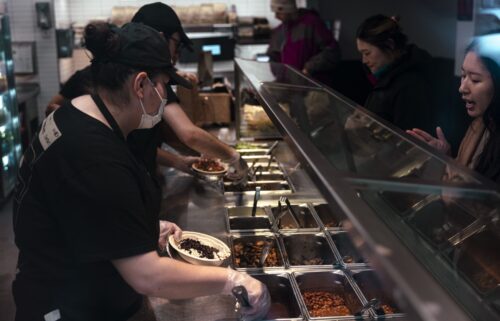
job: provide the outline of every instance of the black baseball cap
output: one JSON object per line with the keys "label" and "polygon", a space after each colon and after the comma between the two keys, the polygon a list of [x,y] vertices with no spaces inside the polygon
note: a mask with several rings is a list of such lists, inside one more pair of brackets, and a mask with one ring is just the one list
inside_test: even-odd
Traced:
{"label": "black baseball cap", "polygon": [[119,54],[109,59],[112,61],[136,68],[157,69],[165,71],[169,76],[173,83],[191,89],[192,85],[188,80],[178,75],[172,63],[167,41],[158,31],[141,23],[126,23],[122,28],[115,29],[119,36],[120,42],[120,49]]}
{"label": "black baseball cap", "polygon": [[188,49],[192,51],[192,42],[187,36],[182,27],[180,20],[174,10],[169,6],[160,2],[156,2],[154,3],[148,4],[141,7],[132,19],[132,22],[138,22],[143,23],[169,36],[176,32],[179,32],[181,43],[185,45]]}

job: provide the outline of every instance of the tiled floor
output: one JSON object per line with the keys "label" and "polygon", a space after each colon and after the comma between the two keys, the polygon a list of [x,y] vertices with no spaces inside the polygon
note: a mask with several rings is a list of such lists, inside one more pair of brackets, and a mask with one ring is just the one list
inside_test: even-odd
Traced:
{"label": "tiled floor", "polygon": [[10,321],[14,320],[15,308],[11,293],[11,284],[14,277],[15,267],[17,260],[17,249],[14,244],[14,237],[12,227],[12,199],[11,199],[0,208],[0,320]]}

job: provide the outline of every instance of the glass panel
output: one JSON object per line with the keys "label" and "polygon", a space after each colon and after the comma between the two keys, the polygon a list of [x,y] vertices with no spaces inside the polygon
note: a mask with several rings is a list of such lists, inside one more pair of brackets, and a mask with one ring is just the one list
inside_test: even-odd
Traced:
{"label": "glass panel", "polygon": [[257,98],[255,90],[250,85],[248,80],[242,76],[240,80],[239,97],[241,104],[239,111],[239,135],[242,137],[247,137],[255,139],[263,139],[280,137],[280,135]]}
{"label": "glass panel", "polygon": [[252,82],[259,83],[279,83],[298,86],[311,87],[319,88],[319,86],[313,83],[301,74],[283,64],[271,62],[264,63],[248,60],[236,59],[238,64],[252,80]]}
{"label": "glass panel", "polygon": [[[459,189],[443,189],[441,193],[431,192],[423,187],[416,187],[414,192],[397,192],[399,186],[394,186],[390,191],[373,185],[358,190],[360,196],[395,233],[415,255],[462,304],[466,306],[475,304],[471,298],[477,297],[500,313],[500,194],[493,192],[460,191]],[[471,305],[468,309],[474,309]]]}
{"label": "glass panel", "polygon": [[263,89],[272,95],[281,107],[331,163],[339,170],[371,177],[420,178],[436,181],[446,180],[474,183],[478,182],[469,175],[447,165],[426,152],[347,102],[322,89],[308,88],[301,88],[264,84]]}

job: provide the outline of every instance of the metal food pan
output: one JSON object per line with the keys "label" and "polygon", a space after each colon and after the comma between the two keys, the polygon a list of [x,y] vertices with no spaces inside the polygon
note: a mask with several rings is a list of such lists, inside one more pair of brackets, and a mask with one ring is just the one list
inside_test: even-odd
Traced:
{"label": "metal food pan", "polygon": [[[261,190],[260,194],[263,195],[271,196],[275,196],[290,195],[294,193],[292,189],[287,189],[285,190]],[[234,197],[241,197],[243,196],[248,197],[252,197],[255,193],[255,191],[246,191],[242,192],[224,192],[224,196],[229,197],[227,198]]]}
{"label": "metal food pan", "polygon": [[341,218],[336,215],[331,210],[328,204],[322,203],[324,204],[311,204],[310,206],[313,210],[323,227],[327,229],[337,230],[341,228]]}
{"label": "metal food pan", "polygon": [[[293,219],[289,212],[282,217],[279,224],[278,223],[277,229],[284,232],[291,231],[320,231],[320,226],[312,212],[307,204],[304,203],[300,204],[293,204],[292,207],[297,214],[300,227],[296,227]],[[275,221],[278,215],[278,206],[265,208],[269,211],[268,213],[272,218],[273,222]],[[282,204],[282,209],[288,211],[286,204]]]}
{"label": "metal food pan", "polygon": [[346,232],[335,232],[331,231],[329,234],[333,243],[334,250],[338,256],[338,259],[340,263],[347,267],[367,267],[367,262],[356,249],[349,236]]}
{"label": "metal food pan", "polygon": [[251,192],[255,193],[256,187],[261,187],[261,192],[266,191],[283,191],[290,190],[290,186],[287,181],[250,181],[244,186],[235,185],[230,183],[225,183],[224,186],[225,193],[240,193]]}
{"label": "metal food pan", "polygon": [[[260,170],[257,172],[256,179],[258,181],[285,181],[286,177],[285,176],[281,170],[277,170],[269,171],[265,170],[261,171]],[[231,181],[226,175],[224,178],[224,182],[231,183],[233,183],[232,179]]]}
{"label": "metal food pan", "polygon": [[394,298],[386,291],[373,270],[359,270],[357,271],[351,271],[352,278],[362,293],[363,304],[367,304],[371,299],[378,299],[380,303],[380,307],[377,309],[373,309],[375,314],[379,317],[400,317],[405,316],[395,302]]}
{"label": "metal food pan", "polygon": [[252,217],[252,207],[243,206],[241,207],[231,207],[227,208],[227,213],[226,217],[227,221],[227,225],[230,232],[244,232],[249,230],[254,231],[259,231],[266,232],[271,230],[271,221],[263,207],[257,207],[255,217]]}
{"label": "metal food pan", "polygon": [[285,259],[288,266],[292,268],[313,268],[318,267],[322,268],[326,266],[332,267],[338,265],[338,261],[333,249],[324,233],[286,233],[279,236],[283,246]]}
{"label": "metal food pan", "polygon": [[[256,232],[254,233],[233,233],[230,238],[232,258],[232,263],[235,269],[241,270],[254,271],[284,269],[285,265],[281,248],[278,240],[273,233]],[[261,252],[265,242],[272,242],[271,252],[269,254],[264,267],[260,265],[257,261],[260,257]],[[270,266],[267,263],[273,259],[272,253],[275,252],[275,265]],[[257,246],[259,249],[252,249],[252,246]]]}
{"label": "metal food pan", "polygon": [[245,158],[245,157],[252,156],[260,156],[265,155],[268,151],[268,149],[265,149],[258,148],[254,149],[241,149],[237,150],[240,155]]}
{"label": "metal food pan", "polygon": [[246,160],[245,161],[249,162],[249,163],[254,161],[257,160],[257,162],[267,162],[270,158],[271,160],[271,155],[265,155],[265,152],[264,155],[246,155],[242,155],[242,158]]}
{"label": "metal food pan", "polygon": [[476,219],[454,203],[445,203],[441,200],[437,200],[428,204],[416,212],[412,216],[409,221],[414,228],[435,247],[449,245],[448,240],[450,238],[458,233],[473,222]]}
{"label": "metal food pan", "polygon": [[[272,161],[269,165],[269,162],[267,161],[258,161],[254,164],[254,168],[258,168],[260,165],[263,169],[263,171],[268,171],[272,172],[281,171],[281,169],[278,163],[274,161]],[[253,162],[253,160],[248,160],[249,167]]]}
{"label": "metal food pan", "polygon": [[291,280],[291,275],[286,273],[274,274],[268,274],[260,273],[256,274],[252,273],[251,276],[257,279],[266,285],[269,291],[271,298],[271,306],[269,311],[264,320],[304,320],[304,316],[300,307],[298,299],[294,294],[294,291]]}
{"label": "metal food pan", "polygon": [[500,240],[500,236],[492,230],[488,229],[473,236],[466,240],[454,249],[449,256],[451,263],[472,285],[479,292],[485,295],[493,292],[500,291],[500,254],[492,244],[499,244]]}
{"label": "metal food pan", "polygon": [[[354,289],[348,276],[342,270],[335,270],[333,271],[293,272],[293,277],[300,295],[300,302],[308,319],[313,320],[343,320],[357,318],[369,317],[369,313],[368,311],[362,316],[358,314],[363,306],[362,301]],[[309,310],[304,295],[306,293],[312,291],[316,292],[318,291],[331,293],[341,297],[345,306],[349,309],[349,315],[336,315],[314,316],[313,312]]]}
{"label": "metal food pan", "polygon": [[428,196],[423,194],[418,193],[398,192],[389,191],[385,191],[380,193],[381,197],[386,201],[388,205],[395,209],[398,214],[402,216],[409,214],[411,209],[417,208],[419,204],[425,201]]}

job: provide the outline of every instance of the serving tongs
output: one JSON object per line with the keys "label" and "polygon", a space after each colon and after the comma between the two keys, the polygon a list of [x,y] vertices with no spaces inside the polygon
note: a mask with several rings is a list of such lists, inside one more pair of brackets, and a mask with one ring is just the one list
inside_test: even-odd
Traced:
{"label": "serving tongs", "polygon": [[259,260],[260,264],[260,266],[264,267],[265,262],[270,252],[271,248],[273,244],[272,241],[266,241],[266,242],[262,250],[261,255]]}
{"label": "serving tongs", "polygon": [[260,172],[260,175],[262,175],[263,169],[264,168],[260,165],[255,168],[255,169],[251,171],[249,169],[248,175],[250,180],[255,183],[256,182],[257,174],[258,173]]}
{"label": "serving tongs", "polygon": [[248,293],[245,287],[241,285],[237,286],[236,286],[232,289],[232,293],[233,295],[236,299],[238,303],[241,307],[251,307],[248,297]]}
{"label": "serving tongs", "polygon": [[499,213],[498,209],[496,209],[485,215],[480,216],[473,222],[458,233],[448,239],[448,242],[452,244],[454,247],[459,245],[464,242],[469,238],[483,231],[487,228],[490,223],[494,223],[500,221]]}
{"label": "serving tongs", "polygon": [[278,146],[279,142],[278,140],[274,142],[266,152],[265,154],[266,156],[271,155],[277,146]]}
{"label": "serving tongs", "polygon": [[277,146],[278,146],[279,142],[280,141],[275,141],[267,151],[265,154],[266,156],[270,156],[268,161],[267,168],[268,173],[270,170],[271,164],[272,162],[275,158],[273,153]]}
{"label": "serving tongs", "polygon": [[255,190],[254,198],[251,215],[253,217],[255,217],[256,213],[258,200],[260,199],[260,195],[261,187],[259,186],[257,186]]}
{"label": "serving tongs", "polygon": [[[300,226],[299,220],[297,214],[291,205],[287,197],[285,196],[280,196],[278,203],[278,214],[273,224],[272,228],[275,230],[277,229],[281,220],[283,216],[289,213],[298,229]],[[287,205],[288,211],[282,209],[282,202],[283,202]]]}
{"label": "serving tongs", "polygon": [[226,319],[221,319],[220,321],[224,320],[231,321],[238,321],[243,319],[241,314],[240,311],[241,308],[250,308],[251,306],[249,302],[248,295],[248,293],[245,287],[241,285],[239,285],[234,287],[231,291],[236,300],[235,312],[239,315],[237,319],[232,318]]}
{"label": "serving tongs", "polygon": [[380,300],[376,298],[369,300],[357,313],[353,314],[361,316],[367,311],[371,308],[375,309],[373,310],[378,310],[380,307]]}

